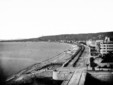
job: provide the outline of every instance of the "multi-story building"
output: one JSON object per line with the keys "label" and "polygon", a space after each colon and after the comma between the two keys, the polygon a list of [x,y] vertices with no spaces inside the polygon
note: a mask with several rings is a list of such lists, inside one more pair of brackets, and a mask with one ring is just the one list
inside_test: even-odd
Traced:
{"label": "multi-story building", "polygon": [[106,37],[104,41],[100,43],[100,53],[102,54],[106,54],[110,52],[113,52],[113,41],[109,41],[111,40],[107,37],[107,39]]}
{"label": "multi-story building", "polygon": [[102,54],[106,54],[110,52],[113,52],[113,42],[102,42],[104,43],[100,43],[100,53]]}

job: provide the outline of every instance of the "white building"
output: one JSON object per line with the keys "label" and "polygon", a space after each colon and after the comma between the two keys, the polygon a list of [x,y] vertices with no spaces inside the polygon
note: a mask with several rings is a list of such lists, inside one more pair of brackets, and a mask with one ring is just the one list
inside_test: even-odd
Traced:
{"label": "white building", "polygon": [[100,43],[100,53],[102,54],[106,54],[110,52],[113,52],[113,41],[110,41],[110,38],[106,37],[104,41]]}
{"label": "white building", "polygon": [[87,42],[86,40],[86,44],[89,46],[91,46],[95,47],[96,45],[96,41],[94,40],[88,40]]}
{"label": "white building", "polygon": [[100,43],[100,53],[102,54],[106,54],[110,52],[113,52],[113,42],[102,42],[104,43]]}

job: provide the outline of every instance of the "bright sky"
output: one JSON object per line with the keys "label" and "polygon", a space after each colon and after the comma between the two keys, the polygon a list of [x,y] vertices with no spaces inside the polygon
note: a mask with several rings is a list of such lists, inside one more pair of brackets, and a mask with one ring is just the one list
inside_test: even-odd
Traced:
{"label": "bright sky", "polygon": [[16,39],[38,37],[46,35],[66,34],[70,34],[73,33],[73,34],[80,33],[87,33],[111,31],[113,30],[113,0],[0,0],[0,39]]}

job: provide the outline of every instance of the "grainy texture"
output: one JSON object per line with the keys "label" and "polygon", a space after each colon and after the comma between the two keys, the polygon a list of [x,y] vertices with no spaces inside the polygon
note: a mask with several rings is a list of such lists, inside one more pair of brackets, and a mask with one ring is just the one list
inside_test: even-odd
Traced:
{"label": "grainy texture", "polygon": [[71,49],[71,47],[72,45],[60,43],[55,43],[51,42],[53,43],[47,42],[0,42],[0,65],[2,66],[0,66],[2,70],[6,75],[10,75],[26,67],[35,63],[37,63],[47,59],[53,57],[62,52],[65,50]]}

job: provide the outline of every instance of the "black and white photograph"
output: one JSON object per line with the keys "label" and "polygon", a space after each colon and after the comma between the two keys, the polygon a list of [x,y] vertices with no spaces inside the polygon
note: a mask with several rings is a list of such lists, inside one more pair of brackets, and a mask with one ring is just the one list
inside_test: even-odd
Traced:
{"label": "black and white photograph", "polygon": [[113,85],[113,0],[0,0],[0,85]]}

